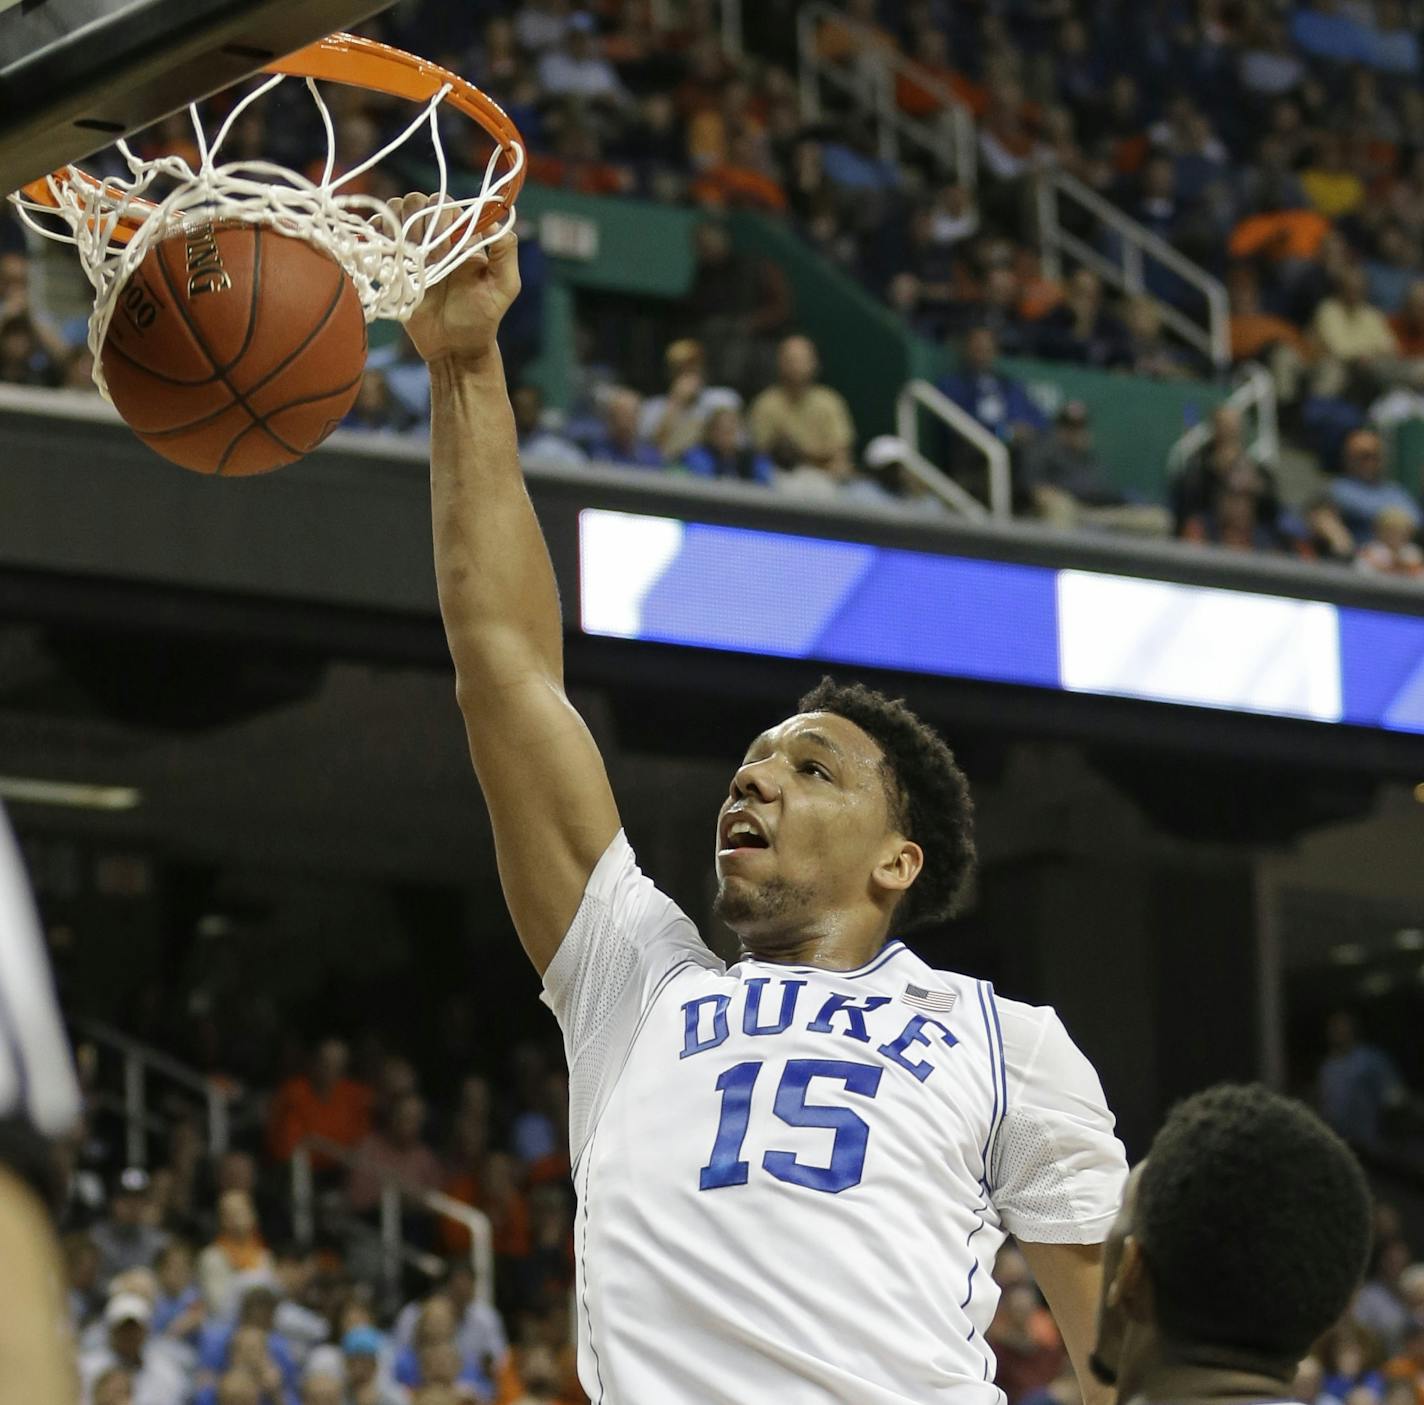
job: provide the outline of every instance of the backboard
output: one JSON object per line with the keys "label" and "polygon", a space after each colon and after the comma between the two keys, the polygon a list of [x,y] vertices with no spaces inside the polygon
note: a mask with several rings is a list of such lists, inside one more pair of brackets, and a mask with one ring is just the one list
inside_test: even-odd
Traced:
{"label": "backboard", "polygon": [[349,28],[388,6],[393,0],[0,0],[0,196],[71,162],[75,162],[187,105],[244,79],[264,65],[334,31]]}

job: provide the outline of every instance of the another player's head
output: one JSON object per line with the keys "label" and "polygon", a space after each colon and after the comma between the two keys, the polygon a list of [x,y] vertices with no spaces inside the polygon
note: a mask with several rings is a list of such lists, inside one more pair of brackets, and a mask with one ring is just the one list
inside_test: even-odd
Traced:
{"label": "another player's head", "polygon": [[1127,1182],[1123,1205],[1105,1246],[1103,1291],[1093,1368],[1102,1380],[1116,1383],[1120,1399],[1158,1400],[1248,1392],[1288,1400],[1298,1361],[1346,1308],[1363,1272],[1371,1235],[1371,1202],[1364,1175],[1349,1148],[1307,1108],[1258,1086],[1221,1085],[1177,1105]]}
{"label": "another player's head", "polygon": [[750,951],[772,956],[804,946],[806,939],[819,937],[862,946],[866,958],[891,934],[951,916],[973,870],[972,805],[967,782],[947,745],[902,703],[858,684],[839,684],[828,678],[800,700],[798,713],[755,738],[736,772],[719,815],[717,836],[718,912]]}

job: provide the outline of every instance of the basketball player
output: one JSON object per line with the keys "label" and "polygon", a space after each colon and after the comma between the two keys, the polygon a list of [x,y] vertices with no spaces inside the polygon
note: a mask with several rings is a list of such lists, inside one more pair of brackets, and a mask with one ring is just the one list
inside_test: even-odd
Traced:
{"label": "basketball player", "polygon": [[57,1190],[48,1139],[71,1132],[79,1116],[79,1098],[70,1055],[58,1017],[38,926],[17,848],[0,809],[0,1302],[0,1400],[52,1405],[72,1405],[78,1386],[63,1304],[62,1269],[50,1217]]}
{"label": "basketball player", "polygon": [[[729,969],[703,945],[693,925],[636,867],[595,742],[564,694],[561,623],[551,563],[523,483],[495,330],[519,289],[514,243],[506,239],[429,293],[408,326],[432,376],[432,494],[439,593],[475,768],[491,815],[502,884],[514,922],[563,1030],[571,1073],[571,1148],[576,1176],[580,1376],[593,1401],[613,1405],[997,1403],[993,1354],[983,1339],[997,1298],[991,1267],[1007,1232],[1018,1236],[1085,1381],[1104,1239],[1119,1204],[1126,1165],[1096,1076],[1052,1012],[999,999],[987,983],[929,969],[895,935],[952,910],[973,865],[969,791],[946,745],[904,707],[866,689],[825,683],[789,718],[756,737],[734,774],[714,829],[719,913],[739,938],[742,958]],[[751,556],[714,609],[757,609],[757,562]]]}
{"label": "basketball player", "polygon": [[1345,1312],[1364,1270],[1371,1234],[1371,1201],[1363,1173],[1347,1146],[1308,1109],[1257,1086],[1222,1086],[1198,1094],[1176,1107],[1158,1134],[1145,1161],[1134,1169],[1106,1248],[1104,1295],[1092,1368],[1102,1381],[1116,1383],[1122,1405],[1236,1405],[1290,1401],[1298,1364],[1310,1347]]}

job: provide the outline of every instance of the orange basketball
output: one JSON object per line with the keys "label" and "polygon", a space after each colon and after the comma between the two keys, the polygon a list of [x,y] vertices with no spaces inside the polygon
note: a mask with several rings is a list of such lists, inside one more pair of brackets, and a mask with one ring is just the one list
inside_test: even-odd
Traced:
{"label": "orange basketball", "polygon": [[352,406],[360,386],[367,353],[366,324],[356,288],[335,261],[306,241],[252,223],[191,224],[154,245],[121,291],[102,349],[102,369],[115,407],[140,438],[161,455],[195,472],[236,476],[261,474],[299,459],[326,438]]}

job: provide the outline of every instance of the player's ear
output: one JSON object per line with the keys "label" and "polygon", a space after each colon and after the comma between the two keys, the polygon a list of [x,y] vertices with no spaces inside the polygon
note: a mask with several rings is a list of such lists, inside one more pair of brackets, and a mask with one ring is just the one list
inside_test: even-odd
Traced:
{"label": "player's ear", "polygon": [[902,836],[891,834],[891,843],[872,875],[873,881],[884,891],[894,893],[902,892],[910,886],[923,868],[924,856],[920,846]]}
{"label": "player's ear", "polygon": [[1118,1309],[1130,1320],[1146,1323],[1153,1321],[1154,1311],[1152,1283],[1140,1242],[1134,1235],[1128,1235],[1124,1241],[1116,1273],[1108,1286],[1106,1298],[1109,1306]]}

